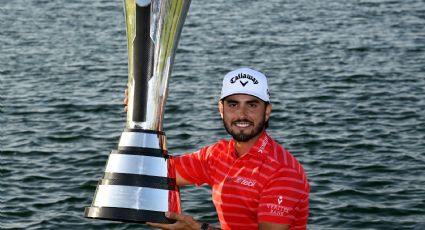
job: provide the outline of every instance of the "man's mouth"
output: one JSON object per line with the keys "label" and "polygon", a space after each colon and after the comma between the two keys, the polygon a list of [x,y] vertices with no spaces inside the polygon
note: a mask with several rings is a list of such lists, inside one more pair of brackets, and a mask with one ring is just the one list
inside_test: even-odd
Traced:
{"label": "man's mouth", "polygon": [[237,121],[235,122],[232,123],[237,127],[242,128],[250,127],[248,126],[252,125],[252,122],[242,121]]}

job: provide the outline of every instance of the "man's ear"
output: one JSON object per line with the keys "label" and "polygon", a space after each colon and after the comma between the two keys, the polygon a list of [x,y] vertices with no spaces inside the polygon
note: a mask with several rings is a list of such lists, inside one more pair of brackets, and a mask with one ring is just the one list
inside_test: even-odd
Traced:
{"label": "man's ear", "polygon": [[223,111],[224,107],[223,102],[221,99],[218,104],[218,106],[221,118],[223,119]]}
{"label": "man's ear", "polygon": [[272,105],[271,103],[267,103],[266,105],[266,109],[265,113],[266,117],[266,120],[269,120],[272,109]]}

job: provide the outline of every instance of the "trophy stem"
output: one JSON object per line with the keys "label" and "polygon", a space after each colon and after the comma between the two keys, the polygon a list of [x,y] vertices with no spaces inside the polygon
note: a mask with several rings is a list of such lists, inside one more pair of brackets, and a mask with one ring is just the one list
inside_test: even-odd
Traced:
{"label": "trophy stem", "polygon": [[148,92],[148,83],[153,74],[153,65],[154,57],[153,59],[154,45],[152,40],[150,37],[150,26],[151,8],[151,4],[144,6],[140,6],[136,4],[136,36],[133,45],[134,49],[133,56],[133,71],[134,75],[133,94],[133,104],[131,113],[134,122],[145,122],[146,120]]}

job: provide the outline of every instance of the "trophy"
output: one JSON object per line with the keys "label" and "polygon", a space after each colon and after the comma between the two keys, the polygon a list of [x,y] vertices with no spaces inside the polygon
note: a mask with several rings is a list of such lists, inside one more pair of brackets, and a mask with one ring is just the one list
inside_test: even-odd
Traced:
{"label": "trophy", "polygon": [[85,209],[85,217],[128,222],[140,222],[173,223],[174,221],[165,217],[166,211],[180,213],[180,195],[176,180],[173,156],[168,153],[165,134],[163,130],[164,109],[168,91],[168,83],[179,38],[190,4],[190,0],[124,0],[128,49],[128,106],[126,127],[122,133],[119,141],[118,148],[110,153],[104,172],[103,178],[99,182],[91,206]]}

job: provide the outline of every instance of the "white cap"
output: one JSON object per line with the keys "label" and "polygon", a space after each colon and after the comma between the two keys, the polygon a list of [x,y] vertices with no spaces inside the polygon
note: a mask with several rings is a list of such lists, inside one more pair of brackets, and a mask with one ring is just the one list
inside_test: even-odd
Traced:
{"label": "white cap", "polygon": [[248,68],[241,68],[230,72],[225,75],[223,81],[223,85],[221,93],[221,99],[234,94],[246,94],[254,96],[266,102],[270,102],[267,80],[266,76],[262,73],[252,69]]}

